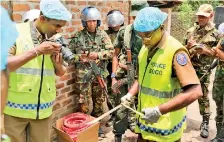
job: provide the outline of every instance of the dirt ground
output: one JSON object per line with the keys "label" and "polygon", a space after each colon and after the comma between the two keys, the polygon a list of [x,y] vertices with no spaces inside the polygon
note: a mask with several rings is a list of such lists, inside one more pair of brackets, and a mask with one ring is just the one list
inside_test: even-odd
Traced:
{"label": "dirt ground", "polygon": [[[214,121],[214,119],[216,115],[216,107],[215,103],[212,99],[212,93],[211,95],[212,87],[212,83],[210,83],[210,87],[209,88],[210,92],[209,95],[211,110],[212,113],[210,118],[209,129],[209,137],[206,139],[201,138],[200,135],[200,130],[199,130],[202,119],[202,118],[199,112],[198,102],[196,101],[189,106],[187,108],[187,129],[185,130],[181,140],[183,142],[207,142],[215,137],[216,133],[215,119]],[[123,138],[122,142],[137,142],[137,135],[133,133],[129,130],[128,129],[123,137]],[[112,132],[112,128],[107,128],[106,131],[107,131],[106,136],[107,137],[102,140],[99,141],[101,142],[114,142],[114,136]],[[214,70],[211,76],[211,82],[213,82],[214,76]]]}

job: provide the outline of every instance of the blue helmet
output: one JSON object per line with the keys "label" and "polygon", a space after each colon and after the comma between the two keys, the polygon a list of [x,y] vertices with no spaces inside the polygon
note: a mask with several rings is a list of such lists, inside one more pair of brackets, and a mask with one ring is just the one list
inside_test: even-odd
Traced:
{"label": "blue helmet", "polygon": [[12,22],[9,16],[7,11],[2,7],[0,6],[1,23],[0,28],[1,36],[1,47],[0,45],[1,51],[1,70],[4,70],[6,68],[8,53],[8,49],[13,46],[18,36],[18,32],[17,32],[15,24]]}
{"label": "blue helmet", "polygon": [[41,0],[40,5],[40,9],[44,16],[46,16],[48,18],[58,20],[63,20],[68,22],[72,19],[72,15],[65,7],[60,1],[61,0]]}
{"label": "blue helmet", "polygon": [[147,7],[142,9],[138,12],[138,13],[135,20],[134,21],[134,29],[139,32],[145,32],[152,31],[156,29],[161,26],[166,19],[167,17],[167,13],[162,12],[160,9],[153,7]]}
{"label": "blue helmet", "polygon": [[90,20],[97,20],[97,27],[100,26],[101,22],[101,16],[99,10],[96,8],[91,6],[87,6],[89,7],[84,8],[81,13],[81,19],[83,27],[86,27],[86,22]]}

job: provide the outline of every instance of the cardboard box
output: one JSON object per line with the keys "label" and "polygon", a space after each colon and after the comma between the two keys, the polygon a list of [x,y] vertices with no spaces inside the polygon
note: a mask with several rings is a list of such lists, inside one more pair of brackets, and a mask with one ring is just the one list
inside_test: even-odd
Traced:
{"label": "cardboard box", "polygon": [[[95,124],[84,130],[79,133],[77,137],[76,142],[98,142],[98,135],[99,123],[95,123]],[[63,120],[63,118],[61,118],[56,121],[56,127],[53,127],[55,130],[58,136],[58,142],[73,142],[73,141],[69,135],[64,132],[61,128],[62,128]],[[93,120],[96,118],[92,117],[91,116],[91,120]]]}

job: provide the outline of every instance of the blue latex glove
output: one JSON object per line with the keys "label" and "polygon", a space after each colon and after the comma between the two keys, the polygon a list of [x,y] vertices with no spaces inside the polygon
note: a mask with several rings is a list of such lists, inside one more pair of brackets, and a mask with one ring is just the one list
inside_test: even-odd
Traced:
{"label": "blue latex glove", "polygon": [[148,108],[142,109],[142,111],[144,115],[142,118],[144,120],[148,123],[153,124],[153,123],[157,123],[157,122],[162,114],[160,113],[162,112],[160,112],[158,107],[154,107],[156,108]]}

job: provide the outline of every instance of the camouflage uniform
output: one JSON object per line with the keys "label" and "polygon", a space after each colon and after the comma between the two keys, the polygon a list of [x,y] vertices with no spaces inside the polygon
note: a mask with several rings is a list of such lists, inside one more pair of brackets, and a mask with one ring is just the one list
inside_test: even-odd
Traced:
{"label": "camouflage uniform", "polygon": [[[84,81],[84,77],[89,70],[91,70],[89,63],[86,63],[79,61],[79,57],[83,52],[83,51],[87,50],[90,52],[97,52],[98,54],[99,62],[98,66],[100,69],[100,73],[106,83],[106,78],[109,74],[107,69],[106,69],[108,62],[108,60],[112,58],[113,48],[111,41],[108,36],[104,31],[100,30],[98,30],[94,33],[90,33],[85,29],[81,31],[76,33],[72,39],[70,43],[69,47],[74,54],[76,54],[75,69],[76,67],[76,88],[80,95],[79,96],[79,102],[80,106],[79,111],[83,112],[84,113],[90,114],[93,116],[98,117],[109,110],[107,104],[106,94],[103,91],[100,86],[100,85],[97,80],[92,73],[91,75],[92,79],[89,83]],[[109,117],[105,117],[102,121],[105,122],[109,120]]]}
{"label": "camouflage uniform", "polygon": [[[114,126],[114,134],[117,135],[123,135],[126,130],[128,126],[128,124],[135,122],[135,114],[133,113],[130,114],[132,115],[127,114],[130,112],[126,109],[124,108],[120,108],[116,113],[116,116]],[[139,52],[142,46],[142,41],[141,39],[133,29],[133,25],[131,28],[132,33],[131,38],[130,44],[131,42],[131,49],[132,61],[134,65],[136,72],[138,60],[137,62]],[[118,57],[119,63],[126,65],[126,59],[127,61],[126,52],[126,48],[124,45],[124,38],[125,28],[127,27],[121,27],[114,42],[114,47],[116,48],[120,48],[121,50],[121,51]],[[117,94],[115,102],[116,102],[116,105],[120,104],[120,98],[127,94],[128,90],[128,86],[126,85],[125,85],[121,87],[120,86],[120,90],[121,94]],[[116,75],[116,79],[119,80],[123,78],[124,78],[127,73],[125,69],[118,67],[117,66]],[[134,102],[133,104],[132,102],[133,106],[131,107],[135,108]],[[128,120],[128,116],[131,116],[129,118]]]}
{"label": "camouflage uniform", "polygon": [[[215,28],[213,23],[209,22],[205,28],[200,28],[200,27],[197,22],[195,25],[187,31],[187,35],[186,44],[188,39],[193,37],[193,40],[195,40],[197,44],[198,43],[205,45],[207,49],[212,49],[218,42],[219,38],[219,34]],[[189,50],[191,56],[191,60],[194,67],[199,78],[200,78],[207,72],[208,68],[212,63],[214,59],[214,57],[206,55],[200,55],[194,52],[196,51],[192,49]],[[203,77],[205,78],[200,79],[202,89],[203,93],[203,96],[200,98],[198,100],[199,105],[200,113],[203,117],[203,121],[205,118],[208,122],[209,121],[210,111],[210,106],[208,96],[208,89],[210,74],[208,74]],[[204,36],[207,36],[202,40],[204,41],[201,41]]]}
{"label": "camouflage uniform", "polygon": [[[115,94],[113,94],[111,87],[112,81],[110,76],[109,75],[107,79],[108,83],[107,86],[108,84],[108,91],[109,97],[113,107],[115,106]],[[117,35],[118,31],[113,31],[110,27],[109,29],[105,31],[108,35],[110,38],[112,43],[113,43]],[[110,60],[110,62],[108,64],[107,68],[109,72],[110,75],[112,72],[112,60]]]}

